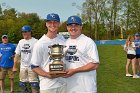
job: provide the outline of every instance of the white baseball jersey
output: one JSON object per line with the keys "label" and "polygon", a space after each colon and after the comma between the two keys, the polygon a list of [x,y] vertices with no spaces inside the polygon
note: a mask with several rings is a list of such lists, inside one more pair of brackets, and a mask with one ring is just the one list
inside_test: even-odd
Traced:
{"label": "white baseball jersey", "polygon": [[[70,39],[70,37],[66,42],[66,47],[67,45],[66,51],[67,53],[65,59],[67,62],[66,64],[68,69],[77,68],[83,66],[91,62],[95,63],[99,63],[98,51],[97,50],[96,45],[93,40],[83,34],[81,34],[78,38],[74,39]],[[66,79],[67,81],[67,93],[95,93],[97,92],[96,83],[96,70],[91,70],[93,71],[85,72],[77,73],[70,77]]]}
{"label": "white baseball jersey", "polygon": [[134,49],[135,45],[133,41],[131,45],[127,47],[125,43],[124,48],[127,48],[127,54],[132,54],[136,55],[136,51]]}
{"label": "white baseball jersey", "polygon": [[34,45],[37,41],[37,39],[36,39],[32,37],[32,38],[28,40],[24,39],[21,39],[18,44],[16,48],[15,53],[21,56],[21,61],[20,59],[21,65],[20,63],[20,68],[26,68],[30,66],[30,63],[33,49]]}
{"label": "white baseball jersey", "polygon": [[[49,52],[50,52],[48,46],[56,44],[64,45],[65,43],[64,41],[66,40],[61,36],[57,35],[57,37],[53,39],[48,38],[46,35],[43,35],[36,44],[33,50],[33,56],[32,54],[31,64],[36,65],[34,66],[38,66],[44,70],[44,71],[49,72],[49,65],[53,60],[50,59]],[[45,90],[55,88],[59,88],[57,87],[64,86],[66,84],[63,80],[62,78],[58,78],[50,79],[46,77],[39,76],[40,82],[40,90]]]}

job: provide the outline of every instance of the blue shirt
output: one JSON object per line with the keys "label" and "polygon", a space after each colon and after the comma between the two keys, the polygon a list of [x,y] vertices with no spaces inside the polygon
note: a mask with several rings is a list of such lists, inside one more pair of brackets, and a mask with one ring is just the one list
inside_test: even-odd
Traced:
{"label": "blue shirt", "polygon": [[8,43],[9,44],[0,44],[0,52],[1,56],[0,61],[0,67],[5,68],[9,68],[13,67],[14,63],[13,59],[10,58],[15,54],[15,50],[16,46],[12,44]]}
{"label": "blue shirt", "polygon": [[[135,47],[136,46],[140,46],[140,40],[134,40]],[[140,54],[140,48],[136,48],[136,55],[139,54]]]}

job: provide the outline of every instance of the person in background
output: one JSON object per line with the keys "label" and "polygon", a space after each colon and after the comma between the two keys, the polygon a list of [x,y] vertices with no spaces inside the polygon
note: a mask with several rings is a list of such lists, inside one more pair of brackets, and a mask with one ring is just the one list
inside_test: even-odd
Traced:
{"label": "person in background", "polygon": [[138,33],[136,33],[134,37],[135,37],[134,43],[136,47],[136,71],[137,75],[139,75],[140,77],[140,34]]}
{"label": "person in background", "polygon": [[19,84],[20,88],[20,92],[22,93],[26,93],[24,92],[28,91],[27,84],[29,83],[31,87],[32,93],[39,93],[39,87],[38,78],[37,74],[32,71],[31,68],[31,63],[30,63],[32,55],[33,48],[35,44],[37,41],[38,40],[33,37],[32,36],[32,30],[30,26],[28,25],[24,25],[22,28],[22,32],[21,30],[23,37],[24,38],[20,40],[16,48],[15,53],[16,53],[15,55],[14,62],[13,71],[17,71],[17,64],[19,63],[18,60],[20,56],[20,74],[19,76],[20,80]]}
{"label": "person in background", "polygon": [[14,81],[14,72],[12,70],[14,62],[13,59],[15,54],[15,50],[16,46],[14,44],[8,43],[8,36],[6,35],[2,35],[2,43],[0,45],[0,81],[1,93],[4,93],[4,82],[6,75],[8,75],[10,80],[10,85],[11,89],[10,87],[10,93],[13,93]]}
{"label": "person in background", "polygon": [[81,18],[77,16],[70,16],[67,21],[67,29],[70,34],[70,38],[66,41],[66,53],[65,57],[67,69],[66,70],[67,73],[66,74],[64,77],[66,78],[67,84],[67,92],[65,93],[97,93],[96,75],[96,69],[98,68],[99,64],[99,60],[98,51],[95,43],[92,39],[88,37],[83,34],[82,33],[82,25]]}
{"label": "person in background", "polygon": [[[132,77],[133,76],[133,78],[139,78],[139,77],[136,73],[136,50],[135,52],[136,48],[136,47],[134,43],[134,37],[129,35],[126,41],[126,44],[124,45],[124,49],[127,53],[127,57],[126,70],[126,77]],[[132,62],[132,69],[133,75],[131,74],[129,72],[129,67]]]}

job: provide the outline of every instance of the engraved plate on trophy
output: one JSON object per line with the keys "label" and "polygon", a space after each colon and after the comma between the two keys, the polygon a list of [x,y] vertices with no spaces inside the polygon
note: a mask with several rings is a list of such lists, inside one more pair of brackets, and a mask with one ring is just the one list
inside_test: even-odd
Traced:
{"label": "engraved plate on trophy", "polygon": [[63,48],[66,46],[63,45],[55,44],[51,46],[49,46],[50,50],[49,54],[51,58],[53,61],[50,65],[49,63],[49,70],[51,73],[52,74],[62,74],[66,73],[65,70],[66,65],[64,63],[62,60],[62,59],[64,56]]}

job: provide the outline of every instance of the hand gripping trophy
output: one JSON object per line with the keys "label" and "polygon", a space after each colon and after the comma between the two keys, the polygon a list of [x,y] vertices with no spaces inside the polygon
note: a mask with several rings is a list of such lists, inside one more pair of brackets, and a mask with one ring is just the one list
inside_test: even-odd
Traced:
{"label": "hand gripping trophy", "polygon": [[51,49],[50,50],[49,54],[51,58],[53,61],[50,65],[49,63],[49,70],[51,74],[65,74],[66,73],[65,70],[66,65],[64,63],[61,59],[64,57],[64,50],[63,52],[64,47],[65,47],[67,46],[57,44],[53,44],[55,45],[47,46]]}

